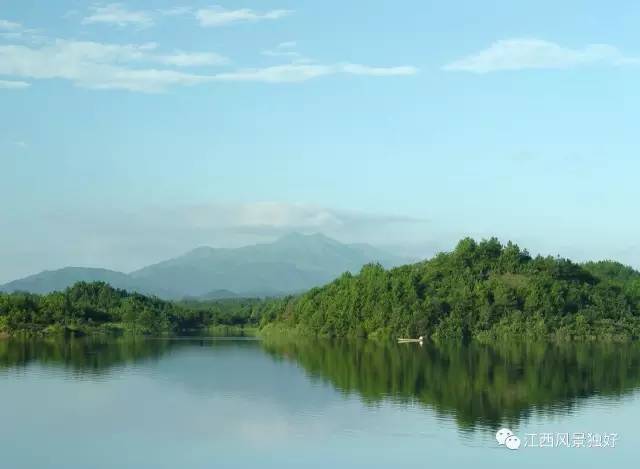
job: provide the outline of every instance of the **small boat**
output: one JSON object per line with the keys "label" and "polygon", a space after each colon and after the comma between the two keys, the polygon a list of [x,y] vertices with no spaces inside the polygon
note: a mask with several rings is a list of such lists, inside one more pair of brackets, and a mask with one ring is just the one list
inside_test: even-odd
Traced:
{"label": "small boat", "polygon": [[423,342],[423,336],[420,336],[420,337],[416,339],[408,338],[398,338],[398,343],[418,343],[422,344]]}

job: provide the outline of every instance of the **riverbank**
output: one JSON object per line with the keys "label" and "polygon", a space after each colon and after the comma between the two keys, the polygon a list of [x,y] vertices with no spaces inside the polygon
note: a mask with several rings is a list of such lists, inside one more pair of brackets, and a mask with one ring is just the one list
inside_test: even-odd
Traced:
{"label": "riverbank", "polygon": [[0,339],[6,339],[14,337],[31,337],[36,338],[40,337],[44,338],[53,337],[87,337],[95,336],[112,337],[131,336],[148,337],[171,337],[194,336],[223,337],[255,337],[259,335],[259,328],[251,326],[221,325],[210,326],[205,328],[151,333],[132,330],[127,329],[120,324],[103,324],[99,326],[89,327],[81,327],[49,326],[41,329],[29,328],[21,329],[9,332],[7,331],[0,331]]}
{"label": "riverbank", "polygon": [[[185,336],[222,337],[255,337],[263,339],[295,340],[304,339],[338,339],[361,340],[376,342],[396,341],[399,337],[387,330],[381,330],[367,336],[356,334],[333,336],[329,334],[317,334],[299,325],[294,326],[279,322],[272,322],[262,326],[244,325],[212,325],[207,327],[184,330],[162,331],[146,331],[129,329],[118,323],[107,323],[96,326],[64,326],[54,325],[43,328],[25,328],[12,331],[0,331],[0,340],[15,337],[89,337],[93,336],[114,337],[130,336],[135,337],[181,337]],[[599,333],[578,333],[569,329],[562,329],[549,333],[541,334],[531,330],[514,333],[505,333],[505,331],[486,331],[467,337],[443,337],[437,334],[423,333],[425,341],[438,343],[455,342],[475,342],[481,344],[506,343],[517,341],[534,342],[538,341],[558,343],[567,342],[597,342],[610,343],[637,342],[638,338],[621,328],[609,328]]]}
{"label": "riverbank", "polygon": [[[487,344],[521,342],[545,342],[554,343],[577,342],[592,343],[596,342],[611,343],[638,342],[638,338],[623,328],[605,328],[599,333],[579,333],[567,328],[548,333],[537,333],[533,331],[517,331],[513,333],[507,333],[503,331],[484,331],[468,337],[446,337],[436,334],[423,333],[424,341],[437,343],[474,342],[480,344]],[[388,331],[381,330],[366,337],[359,334],[344,335],[339,337],[326,334],[316,334],[298,325],[292,326],[286,324],[274,322],[266,325],[257,330],[257,337],[269,339],[336,339],[365,340],[375,342],[395,342],[400,337]]]}

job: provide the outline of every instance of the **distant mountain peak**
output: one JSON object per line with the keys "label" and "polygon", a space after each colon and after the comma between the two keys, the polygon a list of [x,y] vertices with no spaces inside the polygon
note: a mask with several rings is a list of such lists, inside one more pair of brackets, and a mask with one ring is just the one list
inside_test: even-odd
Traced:
{"label": "distant mountain peak", "polygon": [[23,290],[37,292],[45,292],[63,289],[79,281],[104,281],[116,287],[166,298],[192,297],[271,296],[300,292],[327,283],[346,271],[357,273],[366,263],[379,262],[388,267],[401,264],[405,260],[390,253],[365,244],[359,245],[344,244],[321,233],[309,233],[291,232],[271,242],[235,248],[215,248],[207,246],[200,246],[180,256],[153,264],[127,274],[100,269],[66,268],[55,271],[45,272],[0,286],[0,291]]}

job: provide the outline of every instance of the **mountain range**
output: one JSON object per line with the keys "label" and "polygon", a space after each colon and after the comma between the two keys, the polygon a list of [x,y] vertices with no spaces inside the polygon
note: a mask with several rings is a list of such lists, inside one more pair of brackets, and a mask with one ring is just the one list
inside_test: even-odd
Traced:
{"label": "mountain range", "polygon": [[38,273],[0,286],[0,292],[25,291],[36,293],[45,293],[64,289],[80,281],[104,281],[115,287],[169,299],[193,298],[212,299],[240,297],[276,296],[299,292],[327,283],[345,271],[357,273],[364,264],[377,261],[387,268],[413,261],[366,244],[345,244],[320,234],[309,235],[294,233],[284,236],[273,242],[236,248],[223,248],[201,247],[192,250],[181,256],[150,265],[129,273],[98,268],[70,267]]}

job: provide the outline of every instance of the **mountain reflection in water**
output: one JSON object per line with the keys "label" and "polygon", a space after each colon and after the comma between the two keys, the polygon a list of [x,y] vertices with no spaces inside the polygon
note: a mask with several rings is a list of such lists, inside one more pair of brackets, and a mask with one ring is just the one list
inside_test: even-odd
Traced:
{"label": "mountain reflection in water", "polygon": [[[584,398],[596,396],[615,401],[640,387],[640,345],[633,343],[592,343],[574,344],[529,343],[489,345],[453,343],[441,344],[384,344],[368,341],[284,340],[267,339],[263,341],[209,340],[204,338],[172,339],[115,339],[83,338],[79,339],[20,339],[0,340],[0,372],[24,368],[35,363],[48,368],[60,368],[80,378],[110,375],[125,367],[142,365],[196,346],[220,357],[220,353],[234,349],[251,349],[252,353],[266,354],[274,360],[294,362],[313,380],[321,380],[343,393],[358,396],[365,404],[372,405],[385,401],[426,406],[440,415],[453,417],[460,429],[493,428],[502,424],[516,425],[534,413],[552,414],[573,412]],[[213,392],[214,382],[203,382],[204,370],[190,370],[180,377],[184,384],[201,393]],[[258,388],[267,378],[250,383]],[[241,376],[243,369],[229,371]],[[235,379],[248,385],[249,381]]]}

